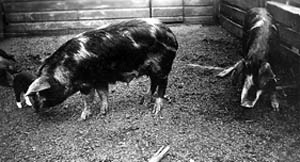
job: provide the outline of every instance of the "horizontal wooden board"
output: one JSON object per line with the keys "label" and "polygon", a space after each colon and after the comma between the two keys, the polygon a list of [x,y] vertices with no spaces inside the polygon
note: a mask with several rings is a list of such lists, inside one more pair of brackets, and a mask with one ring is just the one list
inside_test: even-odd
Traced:
{"label": "horizontal wooden board", "polygon": [[198,6],[213,5],[214,4],[214,0],[184,0],[184,5],[189,6],[197,6],[198,4]]}
{"label": "horizontal wooden board", "polygon": [[189,17],[184,17],[184,21],[185,23],[198,24],[216,24],[216,19],[215,21],[214,16],[191,16]]}
{"label": "horizontal wooden board", "polygon": [[228,18],[227,18],[223,15],[221,14],[219,17],[220,24],[221,24],[223,28],[224,26],[224,28],[235,36],[239,38],[242,38],[243,34],[243,27],[240,25],[234,22]]}
{"label": "horizontal wooden board", "polygon": [[125,19],[118,19],[116,20],[92,20],[72,21],[63,21],[47,22],[27,23],[13,23],[8,25],[6,29],[6,32],[11,33],[24,33],[33,31],[44,30],[61,30],[66,29],[64,30],[73,29],[87,29],[96,28],[104,25],[109,23],[116,22],[123,20]]}
{"label": "horizontal wooden board", "polygon": [[26,2],[39,1],[62,1],[60,0],[0,0],[3,2]]}
{"label": "horizontal wooden board", "polygon": [[282,3],[294,6],[299,7],[300,7],[300,1],[298,0],[270,0],[268,1],[273,1]]}
{"label": "horizontal wooden board", "polygon": [[281,25],[277,26],[279,27],[279,31],[281,40],[286,43],[299,49],[300,49],[300,33],[298,33],[293,30],[289,28],[287,28]]}
{"label": "horizontal wooden board", "polygon": [[162,22],[167,23],[179,23],[183,22],[184,19],[183,16],[175,16],[171,17],[155,17],[161,20]]}
{"label": "horizontal wooden board", "polygon": [[48,21],[53,21],[58,20],[56,21],[65,20],[77,20],[78,18],[78,12],[73,10],[74,11],[63,11],[45,12],[36,12],[18,13],[9,13],[5,15],[6,20],[8,23],[21,22],[29,22]]}
{"label": "horizontal wooden board", "polygon": [[209,16],[214,15],[214,11],[215,11],[213,7],[214,6],[201,6],[199,7],[184,7],[184,15],[188,17],[189,16]]}
{"label": "horizontal wooden board", "polygon": [[295,7],[287,5],[282,4],[277,2],[267,2],[267,7],[268,11],[272,14],[274,19],[279,22],[289,27],[298,32],[300,32],[300,8]]}
{"label": "horizontal wooden board", "polygon": [[282,44],[280,45],[281,49],[280,47],[280,52],[286,57],[282,59],[286,59],[282,61],[287,62],[293,63],[291,62],[298,63],[299,65],[300,61],[300,54],[295,52],[290,48]]}
{"label": "horizontal wooden board", "polygon": [[[129,20],[127,19],[110,19],[108,20],[91,20],[71,21],[60,21],[46,22],[26,23],[13,23],[8,25],[5,32],[8,33],[14,34],[23,33],[36,33],[40,31],[52,31],[56,30],[60,31],[65,30],[73,30],[86,29],[86,30],[100,27],[107,24],[119,22],[125,20]],[[162,20],[164,22],[183,22],[183,16],[178,16],[174,17],[156,17]]]}
{"label": "horizontal wooden board", "polygon": [[221,4],[220,7],[220,13],[224,15],[240,25],[243,25],[244,23],[245,17],[245,13],[246,15],[245,11],[242,10],[236,7],[229,5],[225,4]]}
{"label": "horizontal wooden board", "polygon": [[106,19],[125,18],[129,18],[146,17],[150,17],[150,13],[149,8],[135,8],[133,9],[117,9],[101,10],[97,10],[85,11],[87,10],[82,11],[78,11],[78,15],[79,20],[83,20],[102,19]]}
{"label": "horizontal wooden board", "polygon": [[128,18],[145,17],[149,17],[149,8],[136,8],[132,9],[114,9],[92,10],[84,10],[74,11],[76,10],[68,11],[59,11],[41,12],[37,12],[15,13],[9,13],[5,15],[6,17],[6,21],[10,23],[21,22],[33,22],[50,21],[54,21],[75,20],[85,20],[100,19],[121,18]]}
{"label": "horizontal wooden board", "polygon": [[151,3],[153,7],[163,6],[167,7],[166,6],[170,7],[173,6],[182,6],[183,2],[182,0],[151,0]]}
{"label": "horizontal wooden board", "polygon": [[178,16],[182,16],[183,14],[183,7],[153,7],[152,10],[152,16],[156,17],[160,16],[161,17],[165,17]]}
{"label": "horizontal wooden board", "polygon": [[41,12],[48,11],[54,11],[71,10],[92,9],[116,8],[136,8],[149,7],[149,3],[148,0],[97,0],[99,1],[93,0],[84,0],[86,1],[78,0],[74,0],[72,1],[43,1],[21,2],[7,2],[3,3],[3,7],[5,12],[30,12],[43,11]]}
{"label": "horizontal wooden board", "polygon": [[254,7],[258,7],[261,6],[260,0],[221,0],[221,3],[229,4],[233,6],[237,7],[244,10],[248,10]]}

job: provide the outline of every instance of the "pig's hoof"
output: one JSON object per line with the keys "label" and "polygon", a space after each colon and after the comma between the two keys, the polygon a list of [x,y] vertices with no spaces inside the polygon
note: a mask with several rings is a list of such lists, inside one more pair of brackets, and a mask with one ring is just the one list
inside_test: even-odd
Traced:
{"label": "pig's hoof", "polygon": [[163,98],[156,98],[155,105],[154,103],[153,113],[156,115],[160,112],[163,105]]}
{"label": "pig's hoof", "polygon": [[108,103],[107,102],[103,102],[101,107],[100,110],[100,114],[102,115],[106,115],[107,114],[109,110]]}
{"label": "pig's hoof", "polygon": [[26,105],[31,106],[32,106],[32,104],[29,97],[28,96],[24,96],[25,101]]}
{"label": "pig's hoof", "polygon": [[32,104],[29,100],[25,100],[26,105],[28,106],[32,106]]}
{"label": "pig's hoof", "polygon": [[21,102],[16,102],[17,107],[20,109],[22,108],[22,106]]}
{"label": "pig's hoof", "polygon": [[91,113],[90,111],[83,111],[79,120],[79,121],[83,121],[87,119],[88,117],[89,115],[90,117]]}
{"label": "pig's hoof", "polygon": [[273,111],[278,112],[279,112],[279,102],[277,101],[273,101],[272,100],[271,105],[273,109]]}
{"label": "pig's hoof", "polygon": [[252,102],[248,101],[241,103],[241,106],[247,108],[253,108],[254,106]]}

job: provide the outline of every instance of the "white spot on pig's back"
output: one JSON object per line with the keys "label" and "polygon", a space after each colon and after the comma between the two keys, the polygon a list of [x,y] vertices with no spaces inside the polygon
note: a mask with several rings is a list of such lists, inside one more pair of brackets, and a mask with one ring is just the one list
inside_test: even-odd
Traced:
{"label": "white spot on pig's back", "polygon": [[53,77],[57,80],[62,84],[66,85],[70,82],[69,77],[70,79],[70,73],[69,69],[67,69],[63,66],[57,66],[54,71],[54,73]]}
{"label": "white spot on pig's back", "polygon": [[139,48],[142,46],[136,42],[133,38],[130,32],[128,31],[124,31],[122,35],[123,37],[127,37],[129,40],[130,38],[130,40],[132,44],[135,48]]}
{"label": "white spot on pig's back", "polygon": [[89,40],[89,38],[85,36],[81,36],[77,38],[81,43],[86,44]]}
{"label": "white spot on pig's back", "polygon": [[85,49],[85,44],[90,40],[86,37],[80,37],[79,39],[78,37],[79,43],[78,45],[80,46],[78,51],[76,51],[78,52],[74,54],[74,60],[79,63],[82,60],[93,57],[97,57],[96,56],[94,53],[87,51],[86,47]]}

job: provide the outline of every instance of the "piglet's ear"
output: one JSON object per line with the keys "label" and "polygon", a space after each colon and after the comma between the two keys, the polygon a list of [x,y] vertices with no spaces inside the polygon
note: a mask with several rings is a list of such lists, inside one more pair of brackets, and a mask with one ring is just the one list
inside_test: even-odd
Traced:
{"label": "piglet's ear", "polygon": [[28,96],[33,94],[34,93],[39,92],[44,90],[52,88],[51,87],[51,86],[48,80],[50,78],[43,76],[38,78],[37,78],[29,87],[25,95]]}

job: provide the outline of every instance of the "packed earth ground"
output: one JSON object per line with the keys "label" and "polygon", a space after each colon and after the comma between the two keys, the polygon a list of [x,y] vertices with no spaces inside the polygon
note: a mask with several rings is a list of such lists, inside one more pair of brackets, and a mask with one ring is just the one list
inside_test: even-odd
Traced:
{"label": "packed earth ground", "polygon": [[[141,162],[146,161],[162,146],[170,145],[171,148],[162,161],[163,162],[213,161],[217,162],[244,161],[275,162],[300,161],[300,110],[299,97],[295,96],[293,92],[280,96],[281,105],[280,112],[272,111],[267,96],[263,97],[254,109],[246,110],[239,106],[239,98],[240,88],[231,84],[230,78],[219,79],[215,75],[220,71],[188,66],[192,63],[209,66],[222,67],[228,67],[240,59],[241,42],[228,34],[225,30],[218,26],[184,25],[170,25],[179,42],[179,48],[169,79],[167,93],[171,100],[165,104],[159,116],[151,113],[153,104],[143,105],[139,104],[139,100],[146,92],[149,86],[149,79],[145,77],[133,80],[130,84],[120,83],[110,86],[110,111],[105,117],[99,114],[99,98],[94,104],[94,113],[87,121],[78,121],[83,105],[82,99],[78,93],[74,95],[61,104],[37,115],[31,107],[17,108],[12,89],[0,86],[0,161],[72,161]],[[37,70],[41,60],[54,51],[74,35],[65,35],[63,36],[29,37],[8,38],[0,42],[0,48],[15,56],[23,70],[29,71],[33,73]]]}

